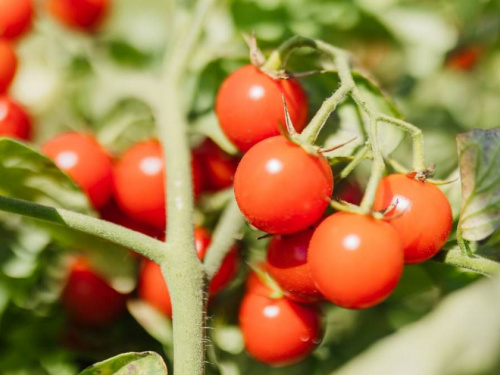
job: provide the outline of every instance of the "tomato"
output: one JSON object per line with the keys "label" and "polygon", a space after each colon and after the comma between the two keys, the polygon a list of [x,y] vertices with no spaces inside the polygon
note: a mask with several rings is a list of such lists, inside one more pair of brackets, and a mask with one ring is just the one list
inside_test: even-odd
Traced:
{"label": "tomato", "polygon": [[307,228],[302,231],[289,235],[279,235],[272,238],[268,246],[267,259],[265,267],[270,276],[279,284],[288,298],[302,302],[316,302],[322,298],[321,294],[315,286],[307,260],[307,256],[309,244],[315,228]]}
{"label": "tomato", "polygon": [[11,45],[7,40],[0,39],[0,93],[5,92],[10,85],[15,75],[17,68],[17,58]]}
{"label": "tomato", "polygon": [[474,46],[465,46],[452,51],[447,57],[446,62],[446,66],[453,69],[461,71],[469,71],[476,67],[481,57],[481,48]]}
{"label": "tomato", "polygon": [[215,110],[221,127],[224,132],[239,150],[245,152],[255,144],[267,138],[281,134],[279,124],[285,125],[284,109],[282,95],[284,95],[294,128],[299,132],[305,127],[308,115],[308,108],[306,95],[298,81],[293,79],[283,80],[275,80],[263,73],[257,68],[251,65],[246,65],[232,73],[222,84],[217,94]]}
{"label": "tomato", "polygon": [[87,326],[96,327],[100,327],[108,325],[124,313],[126,305],[126,296],[118,292],[114,289],[99,275],[95,272],[84,258],[78,258],[72,265],[68,279],[62,294],[61,301],[65,309],[69,315],[76,323]]}
{"label": "tomato", "polygon": [[33,2],[32,0],[0,0],[0,38],[13,39],[17,38],[27,31],[31,26],[34,11]]}
{"label": "tomato", "polygon": [[259,294],[247,293],[241,303],[239,313],[239,323],[247,352],[257,360],[269,365],[288,365],[300,361],[312,352],[321,339],[320,315],[318,309],[312,306],[300,304],[286,298],[273,299]]}
{"label": "tomato", "polygon": [[53,160],[60,169],[66,172],[87,195],[94,207],[98,209],[104,206],[108,201],[111,195],[112,177],[112,164],[111,159],[105,150],[101,147],[93,136],[89,134],[72,132],[60,134],[45,144],[42,148],[43,153]]}
{"label": "tomato", "polygon": [[[142,269],[139,282],[139,296],[163,313],[167,316],[172,317],[172,307],[168,287],[163,278],[160,266],[147,259]],[[209,287],[209,291],[210,295],[215,295],[230,283],[236,274],[238,265],[238,257],[236,248],[233,248],[226,256],[221,265],[219,270],[213,278]],[[210,244],[211,240],[210,232],[203,228],[195,228],[195,245],[198,257],[202,261]]]}
{"label": "tomato", "polygon": [[11,137],[26,140],[30,139],[32,130],[31,127],[31,122],[23,107],[22,107],[7,96],[0,95],[0,136]]}
{"label": "tomato", "polygon": [[109,10],[110,5],[110,0],[49,0],[48,5],[48,10],[61,22],[68,26],[86,31],[90,31],[100,25]]}
{"label": "tomato", "polygon": [[381,179],[377,192],[374,207],[377,211],[387,209],[392,203],[397,203],[394,209],[387,213],[390,225],[394,227],[402,239],[405,255],[405,263],[410,264],[420,263],[434,256],[444,245],[451,231],[453,218],[450,205],[445,195],[434,184],[419,181],[402,174],[394,174]]}
{"label": "tomato", "polygon": [[[136,144],[126,151],[114,167],[114,174],[113,195],[120,209],[135,220],[151,225],[158,229],[164,231],[166,223],[165,209],[165,201],[164,168],[162,151],[160,143],[156,140],[149,140]],[[202,174],[197,159],[193,157],[192,162],[194,195],[198,195],[201,190]]]}
{"label": "tomato", "polygon": [[357,181],[353,179],[348,179],[340,182],[340,184],[336,184],[336,190],[334,194],[338,199],[358,206],[361,202],[363,197],[363,192]]}
{"label": "tomato", "polygon": [[387,223],[362,215],[340,212],[330,216],[323,221],[315,231],[310,242],[308,259],[312,276],[318,288],[325,298],[338,305],[345,308],[357,309],[370,307],[384,300],[396,286],[403,269],[404,259],[402,244],[397,232]]}
{"label": "tomato", "polygon": [[204,183],[204,189],[211,191],[215,191],[227,188],[232,185],[235,171],[238,164],[238,158],[232,156],[226,153],[221,149],[211,140],[207,138],[195,151],[195,155],[198,156],[203,173]]}
{"label": "tomato", "polygon": [[276,136],[265,140],[257,144],[245,154],[237,168],[234,181],[234,188],[236,200],[241,211],[248,221],[257,228],[266,232],[276,234],[288,234],[302,230],[316,222],[323,213],[328,205],[328,198],[332,195],[333,185],[333,175],[327,160],[321,155],[314,156],[307,153],[299,146],[292,143],[282,136]]}

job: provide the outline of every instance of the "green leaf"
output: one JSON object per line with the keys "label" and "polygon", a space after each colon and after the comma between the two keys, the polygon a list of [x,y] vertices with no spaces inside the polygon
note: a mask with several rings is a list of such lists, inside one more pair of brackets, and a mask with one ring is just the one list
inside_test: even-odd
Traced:
{"label": "green leaf", "polygon": [[7,138],[0,138],[0,194],[15,198],[26,200],[50,206],[61,207],[88,214],[92,211],[87,198],[67,174],[63,172],[48,158],[37,151],[20,142]]}
{"label": "green leaf", "polygon": [[84,370],[80,375],[126,375],[130,374],[139,375],[168,375],[168,370],[161,356],[153,352],[143,352],[141,353],[125,353],[95,364]]}
{"label": "green leaf", "polygon": [[488,130],[477,129],[458,135],[457,139],[462,190],[462,205],[459,225],[463,238],[470,241],[479,241],[491,235],[500,225],[500,176],[498,172],[500,168],[500,128]]}

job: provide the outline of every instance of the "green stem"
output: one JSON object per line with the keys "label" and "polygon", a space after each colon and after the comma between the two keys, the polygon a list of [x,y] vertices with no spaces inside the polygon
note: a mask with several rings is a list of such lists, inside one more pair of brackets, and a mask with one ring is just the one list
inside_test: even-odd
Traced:
{"label": "green stem", "polygon": [[370,149],[369,148],[370,143],[368,141],[356,154],[356,155],[353,160],[349,162],[349,164],[345,167],[344,168],[339,175],[339,178],[342,179],[346,178],[357,166],[361,161],[365,159]]}
{"label": "green stem", "polygon": [[500,264],[494,261],[473,255],[467,255],[459,248],[455,247],[449,250],[441,250],[436,256],[431,259],[431,261],[442,263],[469,270],[485,275],[492,275],[500,271]]}
{"label": "green stem", "polygon": [[316,48],[316,42],[312,39],[299,36],[294,36],[289,39],[280,45],[269,57],[265,64],[261,68],[262,70],[267,71],[278,71],[282,69],[286,63],[290,54],[297,48],[307,47]]}
{"label": "green stem", "polygon": [[219,220],[212,237],[212,241],[204,259],[205,271],[209,280],[213,278],[213,277],[219,269],[225,257],[232,247],[245,222],[245,221],[241,213],[233,196],[233,197],[225,209],[222,216]]}
{"label": "green stem", "polygon": [[0,210],[47,222],[56,224],[98,237],[118,245],[131,249],[156,262],[163,258],[165,244],[148,236],[115,224],[89,216],[63,209],[50,207],[18,199],[0,196]]}

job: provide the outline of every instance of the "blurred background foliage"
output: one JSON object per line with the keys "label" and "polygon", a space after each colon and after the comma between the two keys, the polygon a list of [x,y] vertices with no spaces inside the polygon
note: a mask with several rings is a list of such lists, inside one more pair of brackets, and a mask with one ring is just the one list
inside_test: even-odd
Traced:
{"label": "blurred background foliage", "polygon": [[[248,50],[241,35],[254,31],[263,50],[267,53],[294,34],[321,39],[352,52],[361,68],[369,72],[392,97],[407,119],[424,130],[427,163],[436,162],[438,179],[454,178],[458,175],[455,135],[473,128],[492,128],[500,125],[500,0],[221,0],[207,24],[203,42],[191,62],[189,83],[182,94],[190,110],[194,146],[202,134],[210,136],[228,151],[233,149],[221,136],[213,110],[216,92],[224,77],[240,65],[248,63]],[[349,311],[330,305],[325,307],[325,339],[313,355],[299,364],[279,369],[261,365],[246,356],[237,326],[238,302],[243,290],[244,271],[226,292],[216,297],[210,307],[210,337],[208,374],[328,374],[350,361],[374,361],[372,351],[358,359],[353,359],[372,346],[377,354],[413,342],[409,349],[422,352],[421,362],[430,361],[436,366],[410,366],[399,358],[397,374],[498,374],[500,361],[498,280],[481,281],[472,292],[467,288],[442,305],[442,299],[482,277],[450,266],[430,262],[407,268],[397,290],[385,303],[365,311]],[[155,135],[154,118],[140,97],[149,91],[144,75],[158,75],[164,51],[175,41],[169,38],[172,28],[187,27],[184,7],[160,0],[116,0],[108,21],[91,38],[60,26],[40,8],[32,32],[17,45],[21,67],[11,91],[13,96],[28,108],[35,122],[36,145],[65,130],[92,130],[107,147],[117,155],[132,144]],[[153,350],[164,355],[168,365],[171,359],[171,334],[168,321],[137,300],[129,302],[129,314],[111,327],[95,330],[83,329],[68,322],[57,300],[65,278],[66,255],[73,250],[94,254],[96,262],[110,280],[133,294],[138,266],[134,257],[108,250],[110,245],[6,214],[0,214],[0,373],[8,375],[35,374],[63,375],[76,373],[84,366],[125,351]],[[300,79],[307,91],[312,114],[338,86],[337,78],[331,74],[318,74]],[[336,143],[353,132],[347,102],[330,120],[322,141]],[[409,168],[409,139],[390,129],[384,137],[385,152]],[[242,246],[245,260],[261,259],[266,242],[248,228]],[[294,54],[288,69],[297,73],[317,68],[318,55],[306,50]],[[467,361],[461,369],[451,364],[471,346],[462,346],[452,355],[449,351],[458,336],[474,345],[479,354],[462,357]],[[207,203],[197,213],[197,224],[214,225],[221,205]],[[456,182],[445,187],[456,214],[460,207],[460,184]],[[460,304],[467,292],[485,296],[479,304]],[[343,373],[388,374],[364,369]],[[401,333],[410,335],[414,341],[401,341]],[[456,320],[479,329],[465,329]],[[88,205],[80,204],[79,211],[89,211]],[[25,182],[15,180],[12,186],[24,186]],[[73,204],[73,200],[56,204],[63,206]],[[361,184],[365,172],[357,171]],[[58,178],[54,186],[68,183]],[[427,326],[440,327],[429,333]],[[494,235],[490,246],[498,246]],[[497,336],[484,334],[495,329]],[[473,312],[462,317],[465,308]],[[416,321],[417,325],[398,331]],[[497,312],[495,318],[485,310]],[[397,342],[391,346],[385,338]],[[136,82],[126,87],[123,82]]]}

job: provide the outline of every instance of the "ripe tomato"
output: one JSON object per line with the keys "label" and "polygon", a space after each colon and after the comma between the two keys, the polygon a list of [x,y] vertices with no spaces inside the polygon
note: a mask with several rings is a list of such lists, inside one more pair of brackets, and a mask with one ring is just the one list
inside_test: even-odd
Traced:
{"label": "ripe tomato", "polygon": [[255,144],[267,138],[280,134],[279,124],[285,125],[284,108],[281,95],[284,95],[293,125],[298,132],[302,131],[307,121],[308,111],[307,98],[299,82],[293,79],[283,80],[274,80],[252,65],[246,65],[232,73],[222,84],[217,95],[215,108],[222,130],[240,151],[245,152]]}
{"label": "ripe tomato", "polygon": [[402,239],[405,255],[405,263],[410,264],[420,263],[434,256],[444,245],[450,233],[453,219],[450,205],[445,195],[434,184],[419,181],[402,174],[394,174],[386,177],[381,180],[377,191],[374,209],[383,211],[393,203],[398,203],[386,216],[389,218],[397,216],[387,222],[394,227]]}
{"label": "ripe tomato", "polygon": [[274,236],[268,245],[267,258],[265,267],[270,276],[279,284],[288,298],[301,302],[316,302],[322,298],[321,294],[314,283],[307,260],[307,256],[309,244],[315,228],[307,228],[302,231],[289,235],[282,235]]}
{"label": "ripe tomato", "polygon": [[109,10],[110,5],[110,0],[49,0],[48,5],[48,10],[61,22],[68,26],[86,31],[90,31],[100,25]]}
{"label": "ripe tomato", "polygon": [[232,185],[235,171],[238,164],[238,158],[232,156],[226,153],[221,149],[211,140],[207,139],[195,150],[194,154],[199,158],[201,167],[203,172],[204,184],[204,189],[211,191],[215,191],[230,187]]}
{"label": "ripe tomato", "polygon": [[355,205],[359,205],[363,197],[363,192],[356,180],[352,179],[348,179],[340,182],[340,184],[336,184],[336,190],[333,194],[339,199],[344,201]]}
{"label": "ripe tomato", "polygon": [[15,75],[17,68],[17,58],[11,45],[9,41],[0,38],[0,94],[6,91],[10,85]]}
{"label": "ripe tomato", "polygon": [[333,175],[327,160],[321,155],[313,156],[308,154],[299,146],[292,143],[282,136],[277,136],[263,140],[246,153],[239,164],[235,175],[234,186],[235,195],[239,208],[248,221],[257,228],[266,232],[276,234],[288,234],[302,230],[316,222],[323,213],[328,205],[328,198],[332,195],[333,185]]}
{"label": "ripe tomato", "polygon": [[84,258],[78,258],[72,265],[68,279],[62,294],[61,301],[65,309],[69,315],[76,323],[87,326],[96,327],[101,327],[111,323],[125,311],[126,296],[118,292],[114,289],[100,276],[95,272]]}
{"label": "ripe tomato", "polygon": [[34,10],[32,0],[0,0],[0,38],[13,39],[18,37],[29,29],[31,25]]}
{"label": "ripe tomato", "polygon": [[355,214],[339,212],[328,217],[316,228],[309,245],[309,254],[308,259],[313,279],[325,298],[342,307],[354,309],[365,308],[375,305],[385,299],[395,287],[401,275],[404,262],[402,244],[397,232],[386,222],[376,220],[369,217]]}
{"label": "ripe tomato", "polygon": [[99,209],[107,203],[111,195],[112,175],[112,164],[110,156],[107,153],[98,143],[92,135],[80,133],[72,132],[58,135],[43,146],[42,150],[48,157],[52,159],[59,168],[67,173],[75,182],[85,192],[95,208]]}
{"label": "ripe tomato", "polygon": [[[158,229],[164,231],[166,223],[165,208],[164,166],[161,145],[157,140],[150,140],[136,144],[126,151],[114,167],[114,177],[113,192],[116,202],[123,211],[132,218],[139,221],[153,226]],[[202,174],[197,158],[193,158],[192,163],[194,195],[198,195],[201,190]]]}
{"label": "ripe tomato", "polygon": [[29,140],[31,136],[31,123],[29,118],[25,111],[21,106],[5,95],[0,95],[0,136],[11,137],[25,140]]}
{"label": "ripe tomato", "polygon": [[[172,317],[172,307],[168,287],[164,281],[160,266],[153,262],[147,259],[142,269],[139,282],[139,296],[146,301],[169,317]],[[215,295],[230,283],[236,274],[238,265],[238,257],[236,248],[233,248],[227,255],[223,261],[221,267],[212,280],[209,289],[210,295]],[[203,259],[211,241],[211,236],[207,230],[203,228],[195,228],[195,245],[198,257],[201,261]]]}
{"label": "ripe tomato", "polygon": [[469,71],[476,67],[480,60],[481,56],[481,48],[477,46],[466,46],[453,50],[447,57],[446,62],[446,66],[453,69],[461,71]]}
{"label": "ripe tomato", "polygon": [[239,315],[239,323],[247,352],[257,360],[269,365],[288,365],[300,361],[313,351],[321,338],[320,315],[318,309],[312,306],[302,305],[286,298],[273,299],[259,294],[247,293],[244,297],[240,306]]}

